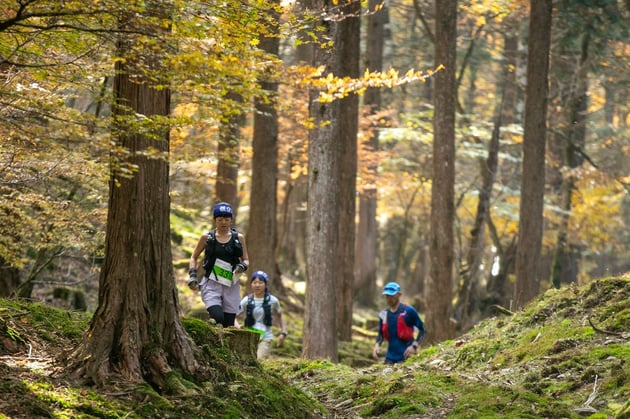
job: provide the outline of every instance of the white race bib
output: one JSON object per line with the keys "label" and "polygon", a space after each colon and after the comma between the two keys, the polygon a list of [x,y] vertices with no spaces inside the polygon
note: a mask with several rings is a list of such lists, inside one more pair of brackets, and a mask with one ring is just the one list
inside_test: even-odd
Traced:
{"label": "white race bib", "polygon": [[230,263],[218,258],[216,260],[209,278],[218,282],[224,286],[231,286],[233,277],[232,266]]}

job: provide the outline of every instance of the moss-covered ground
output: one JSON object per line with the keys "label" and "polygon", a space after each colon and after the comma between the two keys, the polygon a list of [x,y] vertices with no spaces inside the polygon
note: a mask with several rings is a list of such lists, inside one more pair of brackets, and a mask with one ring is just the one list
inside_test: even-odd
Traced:
{"label": "moss-covered ground", "polygon": [[77,344],[89,323],[89,314],[54,309],[43,305],[0,300],[0,418],[256,418],[260,417],[297,418],[350,418],[369,417],[392,418],[630,418],[630,276],[598,280],[586,285],[547,291],[523,310],[512,315],[501,314],[480,323],[471,331],[457,339],[423,347],[419,354],[401,364],[393,366],[371,363],[372,339],[359,332],[352,342],[340,342],[340,362],[300,359],[299,314],[287,313],[293,326],[285,348],[275,349],[270,360],[245,363],[219,346],[212,348],[217,332],[204,321],[188,318],[183,321],[189,333],[218,370],[212,382],[196,383],[201,390],[190,396],[167,397],[147,386],[104,391],[69,381],[63,374],[64,362],[60,355]]}

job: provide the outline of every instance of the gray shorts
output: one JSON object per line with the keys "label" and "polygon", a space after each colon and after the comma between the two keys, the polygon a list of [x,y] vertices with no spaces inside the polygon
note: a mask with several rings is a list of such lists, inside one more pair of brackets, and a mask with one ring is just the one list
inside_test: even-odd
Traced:
{"label": "gray shorts", "polygon": [[201,298],[206,308],[218,305],[222,307],[224,312],[229,313],[238,313],[238,310],[241,299],[240,290],[240,285],[238,280],[233,283],[231,287],[224,286],[213,280],[204,277],[201,282],[200,285]]}

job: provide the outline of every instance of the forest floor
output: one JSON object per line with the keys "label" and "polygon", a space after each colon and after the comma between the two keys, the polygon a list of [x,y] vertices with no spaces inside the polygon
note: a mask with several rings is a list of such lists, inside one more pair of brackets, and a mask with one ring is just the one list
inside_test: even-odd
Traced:
{"label": "forest floor", "polygon": [[[171,396],[148,390],[116,388],[98,389],[70,380],[64,373],[66,351],[76,346],[89,323],[89,314],[0,299],[0,418],[208,418],[215,417],[354,418],[371,417],[394,418],[607,418],[630,419],[630,275],[545,292],[521,312],[504,314],[483,321],[468,333],[454,340],[422,348],[419,354],[399,365],[388,366],[370,361],[373,339],[358,321],[353,342],[339,342],[339,363],[300,359],[301,343],[299,313],[287,313],[293,325],[285,347],[275,349],[272,359],[239,365],[229,354],[216,348],[209,352],[218,368],[214,381],[200,384],[194,396]],[[209,335],[201,336],[199,330],[208,327],[205,322],[189,320],[184,325],[198,345],[207,345]]]}

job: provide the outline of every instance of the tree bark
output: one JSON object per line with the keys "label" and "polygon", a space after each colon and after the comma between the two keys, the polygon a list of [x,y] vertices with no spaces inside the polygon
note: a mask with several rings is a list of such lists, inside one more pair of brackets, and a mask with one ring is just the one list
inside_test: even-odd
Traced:
{"label": "tree bark", "polygon": [[521,308],[539,293],[539,277],[536,269],[541,247],[543,220],[543,206],[545,175],[546,120],[547,110],[548,77],[552,4],[551,0],[533,0],[531,3],[529,33],[525,114],[524,129],[522,174],[519,227],[519,239],[516,258],[516,281],[514,291],[515,308]]}
{"label": "tree bark", "polygon": [[437,342],[455,336],[451,320],[452,308],[451,304],[452,290],[454,240],[453,235],[454,212],[455,136],[456,85],[456,34],[457,0],[435,0],[436,18],[436,33],[435,54],[436,66],[443,65],[444,69],[435,75],[435,86],[434,100],[435,111],[433,127],[434,131],[433,150],[433,178],[431,202],[431,226],[430,239],[431,273],[427,286],[427,296],[428,306],[427,319],[428,341]]}
{"label": "tree bark", "polygon": [[[358,110],[359,98],[356,94],[352,93],[338,101],[339,114],[338,119],[339,136],[341,149],[340,162],[340,192],[339,247],[340,273],[337,277],[337,328],[339,340],[348,342],[352,340],[352,325],[354,272],[356,224],[357,139],[358,129]],[[360,24],[360,18],[361,6],[359,2],[349,2],[341,8],[343,16],[337,26],[335,48],[336,63],[339,69],[338,73],[339,77],[359,78]]]}
{"label": "tree bark", "polygon": [[[310,115],[316,125],[309,136],[308,157],[308,166],[307,247],[307,281],[302,355],[309,359],[328,358],[334,362],[338,360],[337,321],[337,279],[340,263],[338,256],[339,252],[340,189],[340,141],[338,128],[339,102],[325,103],[317,101],[317,92],[311,92]],[[334,53],[326,48],[316,48],[314,54],[313,67],[325,66],[325,74],[335,70]],[[330,19],[322,19],[318,23],[323,29],[319,39],[335,39],[336,23]],[[326,0],[313,2],[313,10],[326,11],[333,5]]]}
{"label": "tree bark", "polygon": [[[131,382],[148,382],[166,392],[165,376],[173,365],[183,371],[194,373],[198,367],[193,354],[193,345],[179,320],[178,296],[173,272],[170,239],[169,163],[166,157],[169,150],[169,127],[159,120],[170,113],[170,89],[152,86],[130,59],[117,61],[114,88],[116,104],[114,112],[120,122],[113,134],[116,149],[128,151],[127,160],[120,162],[132,164],[138,170],[131,175],[121,173],[116,165],[111,167],[106,239],[105,258],[99,281],[99,302],[84,340],[74,354],[76,372],[99,386],[104,386],[116,377]],[[136,115],[155,120],[152,136],[133,131],[138,121]],[[149,70],[158,70],[160,61],[155,50],[144,50],[143,64],[151,66]],[[127,56],[135,41],[128,38],[119,42],[119,56]],[[151,149],[163,154],[157,158],[151,158],[146,153]],[[163,13],[162,6],[154,6],[148,12]],[[154,29],[155,39],[159,39],[160,29]]]}

